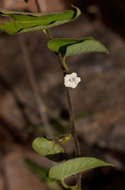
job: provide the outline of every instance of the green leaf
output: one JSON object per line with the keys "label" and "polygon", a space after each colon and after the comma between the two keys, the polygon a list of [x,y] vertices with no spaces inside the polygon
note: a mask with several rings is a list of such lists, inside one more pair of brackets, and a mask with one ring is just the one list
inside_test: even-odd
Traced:
{"label": "green leaf", "polygon": [[44,180],[48,180],[48,169],[42,167],[38,164],[32,160],[30,159],[25,159],[24,161],[25,163],[32,172],[37,175],[40,179]]}
{"label": "green leaf", "polygon": [[41,137],[37,137],[33,142],[32,145],[33,149],[40,154],[44,156],[52,155],[54,154],[63,153],[64,151],[64,150],[60,145],[55,143],[54,141],[48,140],[45,138]]}
{"label": "green leaf", "polygon": [[31,31],[35,31],[39,30],[46,29],[72,21],[78,17],[81,13],[79,9],[77,7],[73,7],[76,9],[74,10],[68,10],[60,13],[44,14],[46,15],[40,14],[23,13],[15,12],[10,12],[2,10],[0,11],[0,15],[3,16],[9,17],[12,19],[11,21],[0,24],[0,29],[8,33],[9,34],[14,34]]}
{"label": "green leaf", "polygon": [[85,171],[89,169],[96,168],[102,166],[111,166],[111,164],[105,162],[95,158],[85,157],[81,157],[77,158],[71,159],[67,161],[54,166],[50,169],[49,173],[49,177],[53,179],[59,180],[63,180],[68,177],[72,175],[74,175],[80,172]]}
{"label": "green leaf", "polygon": [[103,44],[91,37],[87,38],[77,39],[54,39],[49,41],[48,44],[48,48],[53,51],[57,53],[60,53],[61,55],[66,57],[69,56],[73,55],[78,54],[89,52],[99,52],[108,53],[108,50]]}

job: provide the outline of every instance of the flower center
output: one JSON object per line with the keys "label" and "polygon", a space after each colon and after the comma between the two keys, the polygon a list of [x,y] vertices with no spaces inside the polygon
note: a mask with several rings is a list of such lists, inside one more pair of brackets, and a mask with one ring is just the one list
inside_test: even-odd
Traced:
{"label": "flower center", "polygon": [[69,81],[71,82],[75,82],[76,79],[74,78],[70,78]]}

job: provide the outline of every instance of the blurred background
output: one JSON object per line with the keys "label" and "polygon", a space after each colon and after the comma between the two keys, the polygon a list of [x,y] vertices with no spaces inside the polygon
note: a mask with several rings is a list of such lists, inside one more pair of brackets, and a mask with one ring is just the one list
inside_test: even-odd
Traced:
{"label": "blurred background", "polygon": [[[104,0],[76,0],[72,1],[60,0],[38,0],[42,12],[51,12],[62,11],[70,8],[71,3],[78,6],[82,10],[82,14],[76,21],[51,29],[52,35],[57,38],[62,37],[79,38],[85,36],[92,36],[101,41],[110,51],[110,55],[105,55],[101,53],[89,53],[71,57],[67,59],[68,64],[71,72],[78,72],[82,79],[82,81],[76,90],[71,90],[73,107],[75,114],[78,134],[83,156],[93,156],[115,164],[116,168],[100,168],[85,173],[83,177],[83,189],[88,190],[117,190],[125,190],[125,18],[125,0],[112,0],[108,1]],[[9,36],[1,31],[0,34],[0,190],[40,190],[55,189],[55,187],[49,187],[41,178],[39,172],[31,172],[28,166],[33,170],[34,162],[48,168],[52,165],[52,162],[36,154],[32,149],[32,140],[37,136],[44,136],[45,132],[44,128],[46,124],[50,126],[55,136],[60,134],[66,134],[68,129],[69,122],[69,118],[62,73],[59,66],[57,57],[47,49],[47,39],[40,31],[27,33],[19,36]],[[37,12],[36,0],[29,0],[28,5],[22,0],[0,0],[0,9]],[[72,154],[73,152],[72,139],[65,147],[66,151]],[[46,114],[47,122],[44,122],[40,110],[46,109]],[[29,161],[33,160],[33,162],[24,162],[25,157]],[[4,21],[0,16],[0,23]]]}

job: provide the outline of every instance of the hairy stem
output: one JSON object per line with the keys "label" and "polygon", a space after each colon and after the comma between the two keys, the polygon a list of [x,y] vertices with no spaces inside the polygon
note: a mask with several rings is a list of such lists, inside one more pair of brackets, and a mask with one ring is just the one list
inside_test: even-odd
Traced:
{"label": "hairy stem", "polygon": [[79,142],[77,136],[75,122],[74,114],[72,105],[70,92],[68,88],[66,88],[66,92],[69,109],[70,117],[70,124],[71,122],[70,126],[70,130],[74,140],[75,148],[75,154],[76,156],[80,156],[81,152],[80,154],[80,149]]}
{"label": "hairy stem", "polygon": [[[75,123],[75,119],[73,109],[71,98],[70,92],[68,87],[67,89],[66,87],[66,93],[68,105],[70,117],[70,130],[74,140],[75,148],[75,154],[76,156],[80,156],[80,154],[81,156],[79,143],[76,131]],[[65,74],[70,73],[69,70],[69,69],[66,63],[64,58],[60,55],[58,55],[60,63],[61,68],[63,72],[63,76],[65,76]]]}
{"label": "hairy stem", "polygon": [[65,59],[60,53],[58,56],[61,68],[64,74],[65,77],[65,73],[66,74],[70,73],[69,70],[68,66],[65,61]]}
{"label": "hairy stem", "polygon": [[[76,130],[75,121],[75,119],[73,109],[71,98],[70,92],[68,88],[66,88],[66,93],[69,110],[70,118],[70,130],[74,141],[75,156],[78,157],[76,156],[81,156],[81,154],[79,142]],[[65,58],[61,56],[63,55],[58,54],[58,57],[61,69],[63,73],[63,77],[64,76],[69,73],[70,73],[69,69],[65,61]],[[77,176],[77,190],[81,190],[81,185],[82,175],[80,172]],[[46,32],[46,36],[47,35],[49,39],[53,39],[52,35],[51,35],[50,31],[47,30]]]}

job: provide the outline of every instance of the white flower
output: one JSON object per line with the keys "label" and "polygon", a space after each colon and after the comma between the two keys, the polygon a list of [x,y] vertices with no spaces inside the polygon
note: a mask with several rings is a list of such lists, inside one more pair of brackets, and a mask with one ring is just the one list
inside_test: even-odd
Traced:
{"label": "white flower", "polygon": [[81,78],[77,76],[77,73],[74,73],[74,72],[70,74],[66,74],[64,78],[64,83],[65,87],[76,88],[79,83],[81,80]]}

